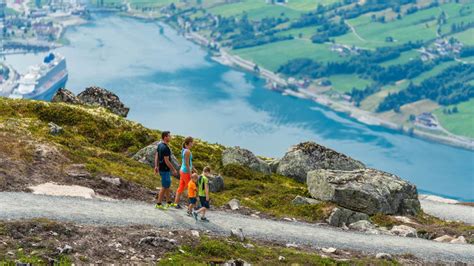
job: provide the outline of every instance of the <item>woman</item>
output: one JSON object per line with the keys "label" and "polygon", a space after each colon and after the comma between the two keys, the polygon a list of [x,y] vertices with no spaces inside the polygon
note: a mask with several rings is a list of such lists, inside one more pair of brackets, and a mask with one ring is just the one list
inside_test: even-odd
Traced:
{"label": "woman", "polygon": [[191,149],[193,146],[193,137],[186,137],[183,144],[182,151],[182,164],[180,170],[180,181],[179,186],[176,192],[175,203],[177,209],[183,208],[179,204],[180,198],[185,189],[187,189],[189,181],[190,181],[192,172],[196,172],[192,165],[192,156]]}

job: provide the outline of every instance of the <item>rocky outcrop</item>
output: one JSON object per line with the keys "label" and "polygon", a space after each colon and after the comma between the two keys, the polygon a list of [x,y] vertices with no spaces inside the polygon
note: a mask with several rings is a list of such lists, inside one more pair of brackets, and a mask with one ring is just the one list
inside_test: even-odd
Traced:
{"label": "rocky outcrop", "polygon": [[253,170],[261,172],[267,174],[271,174],[270,166],[266,162],[259,158],[254,155],[251,151],[238,147],[232,147],[225,149],[222,155],[222,162],[224,166],[231,164],[235,164],[243,166],[248,167]]}
{"label": "rocky outcrop", "polygon": [[122,103],[117,95],[105,89],[98,87],[90,87],[83,91],[77,96],[82,102],[86,104],[99,106],[103,107],[120,116],[124,117],[128,116],[129,108]]}
{"label": "rocky outcrop", "polygon": [[340,227],[354,223],[358,221],[364,220],[368,220],[369,218],[368,214],[357,212],[343,208],[334,208],[331,214],[328,219],[328,223],[333,226]]}
{"label": "rocky outcrop", "polygon": [[350,171],[330,170],[320,170],[308,172],[307,181],[308,189],[312,197],[320,200],[333,202],[342,207],[372,215],[377,213],[390,214],[416,214],[420,209],[416,187],[408,182],[394,175],[373,169],[366,169]]}
{"label": "rocky outcrop", "polygon": [[[155,153],[159,142],[154,142],[154,143],[147,146],[138,151],[136,154],[132,156],[133,159],[142,163],[150,165],[152,167],[154,167]],[[178,172],[180,168],[180,165],[177,159],[172,152],[171,161],[171,162],[174,167]],[[179,179],[179,176],[175,176],[178,177]]]}
{"label": "rocky outcrop", "polygon": [[417,237],[417,233],[416,229],[405,225],[399,225],[392,227],[392,229],[390,231],[392,234],[405,237]]}
{"label": "rocky outcrop", "polygon": [[83,104],[83,102],[70,91],[66,89],[62,88],[63,89],[59,89],[55,94],[52,99],[52,102],[62,102],[70,104]]}
{"label": "rocky outcrop", "polygon": [[305,182],[308,172],[319,169],[350,170],[360,169],[366,167],[362,163],[347,156],[313,142],[305,142],[294,146],[289,150],[279,162],[277,170],[279,174],[293,178],[300,182]]}

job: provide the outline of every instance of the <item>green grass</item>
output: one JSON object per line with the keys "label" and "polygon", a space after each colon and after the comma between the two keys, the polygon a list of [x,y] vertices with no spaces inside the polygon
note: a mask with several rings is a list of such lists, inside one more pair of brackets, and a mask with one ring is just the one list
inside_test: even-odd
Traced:
{"label": "green grass", "polygon": [[346,75],[347,74],[342,74],[340,75],[333,75],[328,78],[331,82],[332,84],[332,88],[336,91],[337,91],[341,93],[351,92],[354,87],[358,89],[364,89],[366,86],[371,84],[370,80],[363,79],[354,74]]}
{"label": "green grass", "polygon": [[341,1],[337,0],[309,0],[311,1],[305,0],[290,0],[287,5],[288,7],[296,10],[307,11],[312,11],[316,9],[319,4],[326,5],[333,4]]}
{"label": "green grass", "polygon": [[[239,241],[214,238],[203,237],[195,244],[181,247],[184,253],[177,251],[169,255],[160,261],[159,265],[208,265],[221,264],[232,259],[240,259],[255,265],[349,265],[396,265],[397,261],[386,261],[366,258],[343,261],[339,261],[329,258],[324,258],[317,254],[306,251],[300,251],[293,248],[286,248],[275,246],[264,246],[246,241],[254,246],[253,248],[246,248]],[[284,257],[284,261],[279,260],[280,255]]]}
{"label": "green grass", "polygon": [[267,17],[279,17],[283,15],[283,17],[287,17],[291,19],[295,19],[299,17],[303,12],[293,9],[289,8],[285,6],[279,5],[270,5],[265,3],[265,1],[244,0],[238,2],[227,4],[223,4],[209,9],[209,12],[215,15],[220,15],[225,17],[236,16],[241,16],[245,13],[248,15],[249,19],[258,20]]}
{"label": "green grass", "polygon": [[380,65],[384,67],[387,67],[393,65],[401,64],[405,64],[412,60],[420,57],[420,53],[418,51],[414,50],[411,50],[401,53],[399,57],[394,59],[383,62]]}
{"label": "green grass", "polygon": [[248,48],[235,50],[231,52],[238,55],[245,59],[252,61],[272,71],[276,71],[282,65],[293,59],[300,58],[309,58],[320,62],[337,61],[342,61],[343,59],[337,54],[330,51],[330,44],[315,44],[308,40],[294,39]]}
{"label": "green grass", "polygon": [[450,36],[455,38],[465,45],[474,45],[474,28],[472,28],[465,31],[454,34]]}
{"label": "green grass", "polygon": [[298,28],[286,30],[277,33],[276,35],[279,36],[286,36],[291,35],[295,38],[299,38],[300,33],[302,35],[301,37],[309,40],[316,32],[318,27],[312,26],[309,27]]}
{"label": "green grass", "polygon": [[[474,99],[455,105],[446,107],[443,106],[436,110],[435,113],[441,125],[450,132],[454,134],[474,138]],[[451,109],[455,106],[457,106],[459,112],[454,114],[444,114],[442,109]]]}
{"label": "green grass", "polygon": [[458,62],[454,61],[446,61],[448,62],[443,62],[432,68],[431,70],[423,72],[423,73],[416,77],[412,79],[412,81],[413,83],[418,85],[419,84],[424,80],[426,79],[437,75],[447,68],[454,65],[459,64]]}

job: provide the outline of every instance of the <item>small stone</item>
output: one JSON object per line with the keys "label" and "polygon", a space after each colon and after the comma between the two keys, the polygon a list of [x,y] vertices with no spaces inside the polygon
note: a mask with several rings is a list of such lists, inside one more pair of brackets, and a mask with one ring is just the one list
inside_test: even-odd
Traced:
{"label": "small stone", "polygon": [[126,251],[122,249],[118,249],[117,252],[121,254],[125,254],[126,252]]}
{"label": "small stone", "polygon": [[443,236],[435,238],[434,241],[439,242],[443,242],[448,243],[454,240],[455,240],[455,238],[451,236],[447,235],[443,235]]}
{"label": "small stone", "polygon": [[231,199],[227,204],[230,208],[230,209],[234,211],[240,209],[240,201],[236,199]]}
{"label": "small stone", "polygon": [[199,238],[200,236],[199,232],[195,230],[191,230],[192,237],[193,236]]}
{"label": "small stone", "polygon": [[292,204],[295,205],[312,205],[321,203],[321,201],[314,199],[306,197],[303,197],[298,195],[292,200]]}
{"label": "small stone", "polygon": [[289,248],[298,248],[299,246],[295,243],[287,243],[285,246]]}
{"label": "small stone", "polygon": [[336,248],[331,247],[329,248],[322,248],[322,251],[326,253],[334,253],[336,252]]}
{"label": "small stone", "polygon": [[53,231],[50,231],[50,234],[53,236],[58,236],[58,233]]}
{"label": "small stone", "polygon": [[66,244],[62,249],[61,248],[59,253],[62,254],[68,254],[72,252],[73,250],[73,248],[69,245]]}
{"label": "small stone", "polygon": [[103,176],[102,178],[101,176],[101,180],[108,183],[116,186],[120,186],[121,185],[121,181],[120,178],[114,177],[116,178],[112,177]]}
{"label": "small stone", "polygon": [[255,214],[251,214],[250,216],[254,218],[260,219],[260,217],[259,216]]}
{"label": "small stone", "polygon": [[6,253],[8,254],[6,255],[13,256],[16,254],[14,252],[10,251]]}
{"label": "small stone", "polygon": [[459,237],[450,241],[450,243],[461,244],[466,244],[467,242],[465,238],[463,237],[465,236],[459,236]]}
{"label": "small stone", "polygon": [[397,225],[399,226],[395,226],[389,231],[392,233],[399,236],[408,237],[417,237],[417,233],[416,229],[405,225]]}
{"label": "small stone", "polygon": [[279,261],[284,261],[287,259],[285,257],[280,255],[278,258]]}
{"label": "small stone", "polygon": [[242,242],[246,239],[245,238],[242,228],[237,228],[239,229],[232,229],[231,232],[231,237],[237,237],[235,238],[240,239],[238,240]]}
{"label": "small stone", "polygon": [[283,219],[283,220],[288,221],[292,221],[292,219],[287,217],[286,217],[284,218]]}
{"label": "small stone", "polygon": [[392,256],[390,254],[386,253],[377,253],[376,256],[377,259],[379,259],[392,260]]}
{"label": "small stone", "polygon": [[187,254],[186,253],[184,250],[180,249],[179,248],[179,252],[183,254]]}
{"label": "small stone", "polygon": [[171,236],[174,236],[174,233],[170,231],[167,233]]}
{"label": "small stone", "polygon": [[249,243],[242,243],[242,246],[248,249],[251,249],[255,247],[253,244]]}
{"label": "small stone", "polygon": [[52,135],[57,135],[63,132],[63,128],[52,122],[50,122],[49,124],[48,122],[49,129],[49,133]]}
{"label": "small stone", "polygon": [[394,219],[403,223],[415,224],[417,224],[413,222],[410,218],[403,216],[393,216]]}

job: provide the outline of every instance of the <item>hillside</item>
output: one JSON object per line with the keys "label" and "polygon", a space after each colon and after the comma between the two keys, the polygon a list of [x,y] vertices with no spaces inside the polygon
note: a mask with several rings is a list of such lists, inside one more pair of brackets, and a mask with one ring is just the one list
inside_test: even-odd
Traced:
{"label": "hillside", "polygon": [[[0,98],[0,178],[0,191],[18,191],[31,192],[31,187],[47,183],[69,186],[74,185],[91,189],[97,198],[130,199],[151,203],[160,184],[160,178],[154,175],[151,166],[135,161],[131,156],[159,139],[160,131],[148,129],[138,124],[116,115],[103,108],[81,105]],[[378,191],[360,192],[361,198],[354,196],[347,203],[343,196],[329,200],[316,200],[310,198],[326,191],[300,181],[302,173],[298,161],[304,159],[312,164],[314,159],[301,157],[318,155],[321,162],[315,161],[313,166],[336,169],[363,168],[363,164],[348,157],[316,144],[304,143],[298,145],[279,161],[278,173],[288,173],[289,177],[277,173],[269,168],[275,160],[255,157],[251,152],[197,140],[193,150],[195,167],[200,170],[207,165],[211,166],[214,172],[222,176],[225,184],[223,190],[212,194],[212,207],[218,210],[229,211],[227,204],[231,199],[239,199],[241,208],[235,211],[246,216],[281,221],[295,220],[343,227],[361,219],[368,219],[369,232],[380,234],[403,234],[397,226],[407,226],[416,232],[418,237],[432,240],[446,235],[461,236],[463,240],[472,243],[474,228],[469,225],[459,222],[447,222],[418,211],[414,199],[407,199],[400,203],[395,197],[407,197],[415,187],[388,174],[368,169],[360,169],[353,172],[360,177],[375,178],[375,183],[380,178],[387,180],[381,182],[394,182],[393,187],[402,186],[400,194],[382,196],[383,201],[394,200],[393,204],[401,204],[399,209],[391,210],[379,205],[377,210],[367,209],[363,202],[359,207],[358,202]],[[175,136],[171,143],[172,150],[178,151],[183,140],[182,136]],[[326,175],[337,174],[337,170],[321,170],[310,173]],[[25,227],[30,224],[0,224],[0,228],[15,226]],[[208,254],[202,254],[201,260],[208,262],[212,260]],[[212,257],[228,258],[229,254],[216,254]],[[396,215],[407,211],[404,218]],[[173,181],[172,189],[176,188],[177,182]],[[275,252],[262,248],[261,252]],[[343,175],[352,175],[347,170]],[[85,228],[73,230],[94,230]],[[358,210],[348,210],[340,206]],[[320,259],[316,254],[315,260]]]}
{"label": "hillside", "polygon": [[[264,69],[277,73],[289,83],[288,88],[309,95],[323,96],[333,101],[369,112],[377,118],[394,124],[408,132],[419,131],[420,135],[429,134],[442,137],[455,137],[454,135],[472,138],[472,119],[469,112],[473,96],[473,48],[472,28],[474,24],[474,4],[470,1],[426,1],[416,0],[394,1],[310,1],[269,1],[252,1],[248,0],[230,1],[130,1],[130,14],[141,17],[160,18],[184,32],[201,43],[205,43],[218,55],[225,51],[258,66],[260,71]],[[119,6],[119,1],[107,1],[104,5]]]}

